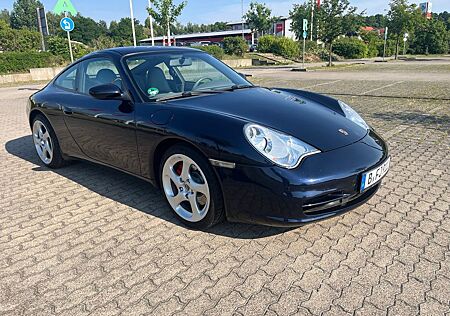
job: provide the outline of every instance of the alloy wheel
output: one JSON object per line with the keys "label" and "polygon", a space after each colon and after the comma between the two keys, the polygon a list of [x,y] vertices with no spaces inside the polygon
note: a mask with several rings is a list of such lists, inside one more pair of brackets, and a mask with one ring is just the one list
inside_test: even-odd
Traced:
{"label": "alloy wheel", "polygon": [[40,120],[36,120],[33,125],[33,139],[36,150],[39,157],[46,165],[50,164],[53,158],[53,143],[49,132],[45,125]]}
{"label": "alloy wheel", "polygon": [[162,174],[162,183],[165,194],[170,205],[179,216],[185,220],[191,222],[198,222],[205,218],[208,212],[210,205],[210,192],[208,183],[203,172],[197,163],[186,155],[180,154],[174,154],[167,159],[163,167]]}

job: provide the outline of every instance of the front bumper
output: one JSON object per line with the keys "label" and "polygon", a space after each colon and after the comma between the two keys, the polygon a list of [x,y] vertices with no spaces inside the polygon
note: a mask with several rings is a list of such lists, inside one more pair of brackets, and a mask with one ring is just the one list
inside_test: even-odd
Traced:
{"label": "front bumper", "polygon": [[359,191],[362,173],[374,168],[383,163],[388,157],[388,150],[384,141],[372,131],[364,138],[358,142],[335,150],[314,155],[307,157],[297,169],[289,170],[276,166],[260,167],[237,165],[234,169],[216,168],[221,181],[225,202],[227,217],[229,221],[252,223],[274,226],[297,226],[310,222],[325,219],[346,212],[359,206],[371,198],[379,188],[380,183],[363,192]]}

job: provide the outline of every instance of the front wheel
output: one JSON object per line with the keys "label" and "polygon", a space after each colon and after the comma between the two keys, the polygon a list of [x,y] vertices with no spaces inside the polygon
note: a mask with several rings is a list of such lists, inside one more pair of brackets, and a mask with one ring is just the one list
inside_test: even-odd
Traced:
{"label": "front wheel", "polygon": [[165,153],[161,162],[161,185],[165,196],[172,209],[180,220],[188,226],[197,229],[206,229],[220,222],[224,216],[223,200],[219,184],[213,171],[207,160],[201,155],[191,148],[184,146],[174,146]]}

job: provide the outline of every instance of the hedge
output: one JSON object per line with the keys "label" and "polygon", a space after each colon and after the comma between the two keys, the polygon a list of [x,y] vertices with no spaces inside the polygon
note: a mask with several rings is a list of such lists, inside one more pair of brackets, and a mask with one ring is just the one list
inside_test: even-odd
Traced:
{"label": "hedge", "polygon": [[199,49],[204,51],[218,59],[222,59],[223,58],[225,54],[224,50],[220,47],[215,45],[210,45],[212,46],[208,46],[196,47]]}
{"label": "hedge", "polygon": [[288,58],[297,58],[300,54],[300,50],[299,43],[291,39],[284,37],[279,37],[271,35],[267,35],[259,38],[258,41],[258,51],[265,53],[271,53],[282,56]]}
{"label": "hedge", "polygon": [[226,37],[223,42],[224,50],[225,53],[229,55],[244,56],[244,55],[248,49],[248,45],[242,37]]}
{"label": "hedge", "polygon": [[40,68],[47,67],[58,66],[62,64],[61,58],[55,56],[48,52],[5,52],[0,54],[0,74],[2,74],[28,72],[30,68]]}
{"label": "hedge", "polygon": [[362,41],[356,38],[341,38],[336,41],[333,45],[333,52],[340,56],[350,59],[354,59],[363,58],[367,57],[369,49],[367,45]]}

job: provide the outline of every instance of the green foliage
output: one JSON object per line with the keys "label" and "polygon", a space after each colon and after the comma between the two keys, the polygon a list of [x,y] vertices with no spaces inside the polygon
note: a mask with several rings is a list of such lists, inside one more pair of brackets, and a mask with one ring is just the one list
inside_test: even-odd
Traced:
{"label": "green foliage", "polygon": [[[309,25],[308,36],[309,39],[310,35],[310,22],[311,12],[312,6],[310,5],[310,1],[307,1],[303,4],[294,4],[293,8],[289,14],[292,21],[291,27],[297,39],[302,39],[303,29],[303,19],[307,19]],[[318,33],[317,35],[318,28],[313,28],[313,38],[317,39]],[[315,6],[314,10],[318,9]]]}
{"label": "green foliage", "polygon": [[253,32],[257,32],[259,34],[263,34],[269,32],[272,26],[274,20],[271,16],[272,12],[270,8],[263,4],[256,2],[251,2],[249,10],[244,17],[245,20],[249,25]]}
{"label": "green foliage", "polygon": [[387,23],[387,19],[385,15],[381,14],[375,14],[377,15],[369,16],[368,16],[364,18],[364,22],[365,26],[369,26],[377,28],[383,28],[385,27]]}
{"label": "green foliage", "polygon": [[4,9],[0,11],[0,20],[2,20],[8,25],[10,25],[10,12],[6,9]]}
{"label": "green foliage", "polygon": [[100,36],[100,37],[92,41],[92,46],[95,50],[99,50],[111,48],[116,47],[116,44],[112,38],[107,36]]}
{"label": "green foliage", "polygon": [[11,27],[15,29],[21,29],[26,28],[34,30],[38,30],[37,13],[37,8],[43,6],[41,2],[37,0],[16,0],[13,5],[13,9],[11,13]]}
{"label": "green foliage", "polygon": [[258,43],[257,48],[259,52],[264,53],[272,53],[273,51],[274,44],[276,40],[276,37],[272,35],[266,35],[258,38]]}
{"label": "green foliage", "polygon": [[147,8],[149,14],[152,16],[156,23],[160,25],[163,29],[165,34],[170,33],[170,28],[176,21],[187,4],[186,0],[182,2],[178,5],[174,5],[173,0],[150,0],[152,7]]}
{"label": "green foliage", "polygon": [[450,34],[447,30],[444,22],[437,20],[433,19],[431,20],[427,20],[416,28],[414,39],[412,46],[415,54],[424,54],[428,53],[433,54],[446,54],[449,50],[449,46]]}
{"label": "green foliage", "polygon": [[[131,18],[122,18],[119,22],[113,21],[111,22],[109,32],[111,37],[115,43],[119,46],[128,46],[133,45],[133,36],[132,31]],[[144,31],[144,27],[140,24],[138,20],[135,20],[135,27],[136,37],[138,41],[144,39],[145,37]]]}
{"label": "green foliage", "polygon": [[16,73],[27,72],[31,68],[37,68],[58,66],[61,65],[61,59],[55,56],[48,52],[5,52],[0,55],[0,74],[12,73]]}
{"label": "green foliage", "polygon": [[224,50],[220,47],[215,45],[210,45],[212,46],[207,46],[197,47],[197,48],[202,50],[213,56],[218,59],[222,59],[223,58],[225,54]]}
{"label": "green foliage", "polygon": [[271,35],[267,35],[259,38],[258,41],[258,51],[265,53],[271,53],[282,56],[286,58],[297,58],[300,54],[300,50],[299,43],[291,39],[284,37],[279,37]]}
{"label": "green foliage", "polygon": [[420,11],[415,4],[410,5],[407,0],[391,0],[390,9],[387,16],[388,22],[389,32],[396,41],[396,51],[395,56],[398,57],[400,41],[403,36],[405,32],[412,32],[417,25],[421,23],[424,19]]}
{"label": "green foliage", "polygon": [[[53,55],[61,57],[64,61],[70,61],[70,54],[69,47],[67,39],[56,36],[50,36],[47,41],[48,45],[48,49]],[[91,49],[85,45],[77,44],[72,42],[72,47],[74,59],[78,59],[91,52]]]}
{"label": "green foliage", "polygon": [[36,51],[41,48],[41,44],[40,35],[38,32],[26,29],[12,29],[8,26],[4,20],[0,20],[0,46],[2,50],[7,51],[14,51],[18,52],[31,51]]}
{"label": "green foliage", "polygon": [[242,37],[226,37],[223,42],[224,50],[225,54],[231,55],[244,56],[244,55],[248,49],[248,45]]}
{"label": "green foliage", "polygon": [[[75,29],[71,33],[71,38],[72,40],[81,42],[88,45],[91,45],[93,41],[101,36],[107,36],[108,30],[106,24],[104,21],[97,22],[90,18],[81,16],[79,13],[76,17],[72,17],[74,21],[75,25]],[[61,15],[56,15],[49,12],[47,15],[49,30],[50,34],[55,35],[62,37],[66,37],[66,33],[60,27],[60,20],[65,16]]]}
{"label": "green foliage", "polygon": [[319,38],[325,43],[332,44],[335,39],[342,35],[359,30],[358,20],[356,17],[356,7],[350,6],[349,0],[330,0],[322,2],[321,9],[317,11],[316,17],[319,22]]}
{"label": "green foliage", "polygon": [[335,53],[340,56],[344,57],[348,59],[354,59],[363,58],[367,57],[369,49],[367,45],[362,41],[357,38],[341,38],[336,40],[333,46]]}

